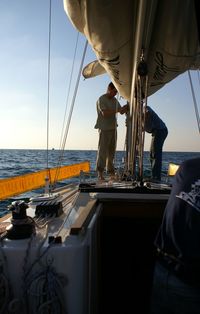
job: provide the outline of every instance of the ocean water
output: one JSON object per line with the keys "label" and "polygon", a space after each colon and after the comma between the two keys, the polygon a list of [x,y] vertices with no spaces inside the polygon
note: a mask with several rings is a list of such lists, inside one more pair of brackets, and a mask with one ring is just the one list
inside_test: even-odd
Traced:
{"label": "ocean water", "polygon": [[[9,149],[0,149],[0,179],[10,177],[17,176],[22,174],[34,172],[43,169],[47,168],[47,154],[46,150],[27,150],[19,149],[21,150]],[[62,165],[67,165],[77,163],[84,161],[90,161],[91,172],[95,175],[95,164],[97,152],[94,150],[66,150],[62,157]],[[163,163],[162,172],[163,176],[166,176],[169,162],[179,164],[183,161],[190,158],[200,157],[200,152],[163,152]],[[58,161],[60,157],[60,152],[57,150],[52,150],[48,152],[48,167],[55,167],[58,165]],[[144,152],[144,176],[149,176],[150,174],[149,152]],[[0,201],[0,216],[7,212],[7,207],[15,198],[3,201]],[[116,154],[115,164],[117,168],[122,164],[122,162],[125,157],[125,152],[117,151]],[[79,182],[79,178],[74,178],[70,180]],[[29,197],[32,195],[30,193],[26,193],[25,197]],[[37,189],[36,193],[42,193],[43,191]]]}

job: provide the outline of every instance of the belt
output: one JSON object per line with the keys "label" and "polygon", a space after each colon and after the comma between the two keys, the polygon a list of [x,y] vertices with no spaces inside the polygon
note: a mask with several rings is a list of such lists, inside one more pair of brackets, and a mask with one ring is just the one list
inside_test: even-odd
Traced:
{"label": "belt", "polygon": [[158,248],[157,249],[157,253],[156,251],[157,258],[161,265],[163,266],[174,273],[176,275],[179,277],[179,275],[177,270],[180,269],[181,263],[178,258],[177,259],[174,255],[164,252]]}
{"label": "belt", "polygon": [[176,257],[172,254],[169,254],[163,251],[158,248],[157,249],[157,256],[162,258],[168,262],[174,264],[178,264],[182,265],[180,264],[184,265],[182,261],[180,261],[180,259]]}
{"label": "belt", "polygon": [[190,272],[186,270],[186,267],[183,261],[171,254],[169,254],[157,248],[157,258],[160,264],[164,267],[170,271],[181,280],[186,283],[193,286],[200,287],[200,269],[198,273],[199,274],[195,274]]}

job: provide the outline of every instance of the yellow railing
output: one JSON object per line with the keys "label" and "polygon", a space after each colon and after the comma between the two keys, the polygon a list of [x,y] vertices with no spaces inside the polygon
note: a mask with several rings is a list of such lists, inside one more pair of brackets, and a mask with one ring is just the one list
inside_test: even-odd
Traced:
{"label": "yellow railing", "polygon": [[47,169],[32,173],[22,175],[10,178],[0,179],[0,200],[2,200],[10,197],[16,195],[39,188],[45,185],[45,180],[47,176],[52,184],[55,180],[58,181],[74,177],[79,175],[81,171],[86,172],[90,171],[90,164],[88,161],[80,163],[71,165],[63,166],[59,168],[55,168]]}

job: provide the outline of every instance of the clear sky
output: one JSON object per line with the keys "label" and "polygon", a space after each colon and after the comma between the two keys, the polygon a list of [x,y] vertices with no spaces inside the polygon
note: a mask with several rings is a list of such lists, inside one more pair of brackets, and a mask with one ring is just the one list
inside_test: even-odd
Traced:
{"label": "clear sky", "polygon": [[[23,0],[7,1],[0,1],[0,40],[1,44],[0,57],[0,148],[47,149],[47,119],[48,79],[47,71],[48,57],[49,0]],[[49,148],[59,148],[67,97],[77,33],[69,21],[64,11],[62,0],[52,0],[51,66],[49,104]],[[156,111],[166,124],[169,130],[169,134],[164,146],[165,151],[200,151],[200,141],[193,102],[187,72],[171,83],[167,84],[164,88],[148,99],[148,104]],[[85,80],[81,77],[73,112],[68,136],[65,149],[97,149],[98,131],[94,129],[96,118],[96,101],[100,95],[104,93],[110,80],[106,74],[92,79]],[[79,36],[78,50],[75,63],[75,67],[67,112],[68,114],[74,92],[85,41],[84,36]],[[118,149],[124,149],[125,133],[125,116],[118,116]],[[96,59],[91,49],[88,48],[84,65]],[[146,133],[145,150],[149,149],[151,136]],[[121,104],[125,104],[124,99],[120,99]],[[197,98],[198,104],[200,99]]]}

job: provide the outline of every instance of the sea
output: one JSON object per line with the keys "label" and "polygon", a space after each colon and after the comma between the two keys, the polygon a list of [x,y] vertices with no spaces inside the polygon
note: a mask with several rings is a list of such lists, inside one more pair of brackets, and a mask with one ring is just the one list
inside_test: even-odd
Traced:
{"label": "sea", "polygon": [[[53,149],[48,151],[46,150],[24,149],[0,149],[0,179],[11,177],[33,172],[44,169],[58,166],[58,162],[62,162],[62,165],[68,165],[85,161],[90,161],[90,166],[91,172],[95,177],[95,166],[97,151],[95,150],[66,150],[61,154],[59,150]],[[200,157],[200,152],[163,152],[162,175],[163,177],[167,176],[168,164],[171,163],[179,164],[183,161],[192,158]],[[20,198],[27,199],[33,195],[43,193],[41,189],[27,193],[7,200],[0,201],[0,217],[8,212],[8,206],[15,200]],[[150,172],[149,151],[144,152],[143,166],[144,170],[144,176],[150,176]],[[116,168],[118,168],[122,166],[125,159],[125,152],[121,151],[116,151],[115,164]],[[67,182],[79,182],[79,177],[76,178],[68,179]]]}

